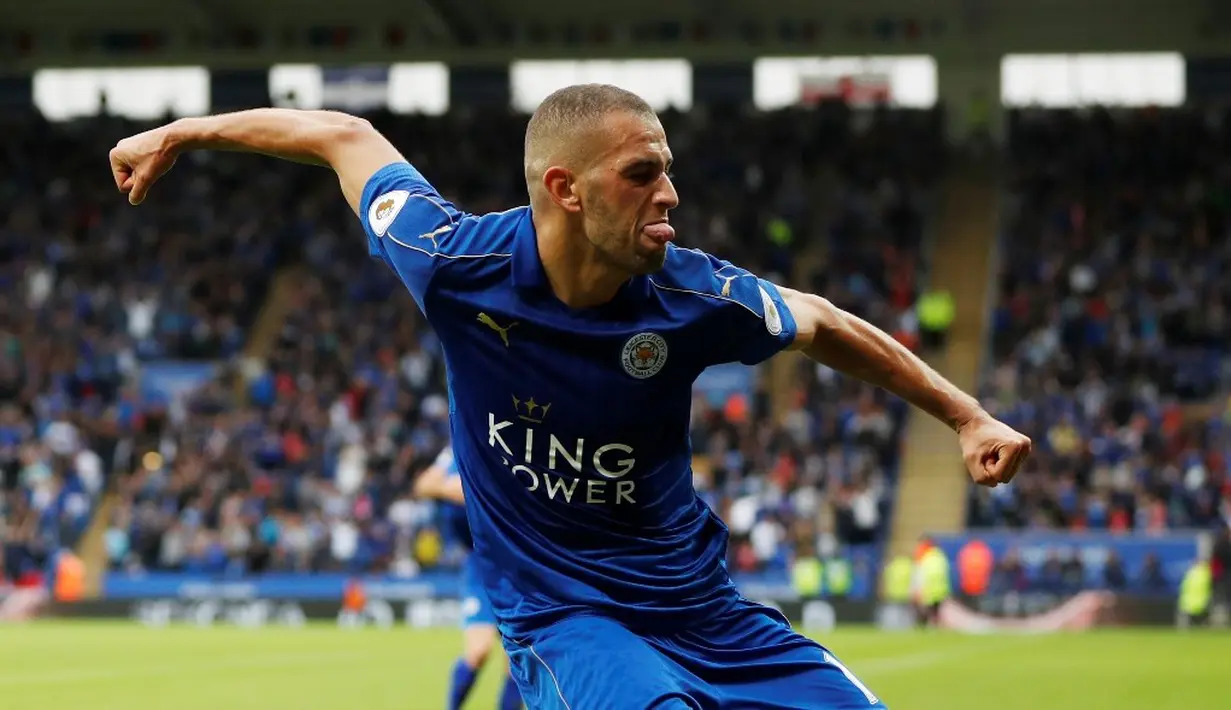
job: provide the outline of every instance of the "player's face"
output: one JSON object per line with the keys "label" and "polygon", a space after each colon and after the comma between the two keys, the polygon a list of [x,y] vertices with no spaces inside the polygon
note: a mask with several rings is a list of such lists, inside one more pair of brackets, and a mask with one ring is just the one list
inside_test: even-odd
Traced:
{"label": "player's face", "polygon": [[596,250],[614,266],[631,274],[648,274],[663,268],[667,243],[674,239],[674,230],[668,223],[668,211],[678,205],[679,199],[668,173],[673,161],[663,128],[657,119],[628,113],[611,116],[600,134],[607,143],[598,153],[595,162],[586,173],[583,190],[585,234]]}

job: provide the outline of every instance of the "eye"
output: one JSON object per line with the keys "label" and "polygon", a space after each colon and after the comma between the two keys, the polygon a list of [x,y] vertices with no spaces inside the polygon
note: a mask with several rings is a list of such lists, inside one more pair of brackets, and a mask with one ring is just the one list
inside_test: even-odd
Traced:
{"label": "eye", "polygon": [[635,183],[640,184],[647,184],[653,181],[658,176],[659,170],[648,168],[646,169],[637,169],[628,174],[628,178]]}

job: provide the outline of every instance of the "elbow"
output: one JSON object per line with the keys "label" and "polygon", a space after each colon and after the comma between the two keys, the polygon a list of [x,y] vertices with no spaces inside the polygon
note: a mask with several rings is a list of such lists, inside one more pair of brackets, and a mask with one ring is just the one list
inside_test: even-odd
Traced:
{"label": "elbow", "polygon": [[337,125],[336,130],[341,140],[357,140],[375,133],[375,129],[368,120],[360,117],[347,114],[343,114]]}
{"label": "elbow", "polygon": [[338,113],[317,133],[317,153],[332,165],[336,156],[372,140],[373,136],[378,135],[376,130],[368,120],[359,117]]}
{"label": "elbow", "polygon": [[861,378],[866,377],[883,349],[875,336],[864,322],[839,308],[827,300],[817,296],[808,311],[807,323],[800,323],[798,341],[806,355],[817,361],[846,373]]}
{"label": "elbow", "polygon": [[811,358],[827,364],[838,354],[849,349],[860,337],[857,320],[827,299],[819,295],[780,287],[789,310],[795,321],[797,333],[790,349],[802,351]]}
{"label": "elbow", "polygon": [[361,144],[370,140],[376,134],[376,130],[368,120],[355,116],[343,115],[339,121],[330,128],[328,139],[331,145],[345,148]]}
{"label": "elbow", "polygon": [[840,337],[849,327],[842,311],[828,300],[818,295],[810,294],[798,294],[798,307],[793,307],[797,323],[797,344],[803,347],[818,346],[829,343]]}

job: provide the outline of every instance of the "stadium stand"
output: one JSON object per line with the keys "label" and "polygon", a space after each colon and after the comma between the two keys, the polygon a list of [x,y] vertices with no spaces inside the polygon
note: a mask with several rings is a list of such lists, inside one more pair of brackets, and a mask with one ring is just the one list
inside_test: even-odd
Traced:
{"label": "stadium stand", "polygon": [[1003,230],[999,298],[993,314],[992,359],[981,395],[988,409],[1035,439],[1035,454],[1012,486],[972,492],[968,523],[977,529],[994,527],[1161,533],[1169,529],[1207,529],[1231,517],[1231,479],[1227,474],[1227,408],[1216,399],[1227,390],[1230,292],[1223,277],[1231,261],[1227,200],[1231,186],[1224,164],[1230,135],[1217,114],[1191,109],[1115,111],[1019,111],[1010,115],[1010,184]]}
{"label": "stadium stand", "polygon": [[[761,457],[760,470],[772,472],[765,478],[753,476],[741,486],[754,490],[735,497],[731,515],[736,553],[759,549],[771,568],[783,566],[787,548],[806,555],[814,551],[823,559],[850,555],[856,578],[876,566],[892,509],[906,408],[897,400],[801,359],[788,392],[780,427],[755,449]],[[826,149],[834,168],[827,190],[833,198],[814,230],[820,244],[819,268],[805,276],[808,287],[892,333],[911,348],[918,348],[918,329],[913,307],[924,273],[925,236],[934,208],[936,183],[946,164],[936,112],[895,112],[876,115],[867,132],[857,136],[835,130],[848,138]],[[768,516],[751,526],[753,503],[759,496],[763,506],[782,509],[786,515],[776,519]],[[771,556],[768,543],[757,544],[758,538],[790,541]]]}
{"label": "stadium stand", "polygon": [[281,256],[279,232],[269,208],[293,182],[273,180],[239,183],[226,160],[204,163],[171,179],[148,214],[137,215],[97,177],[96,159],[133,125],[106,119],[53,125],[31,118],[8,118],[0,161],[10,178],[0,193],[0,282],[0,337],[4,345],[0,358],[0,515],[6,576],[12,579],[37,572],[57,549],[73,546],[83,533],[102,494],[117,473],[128,473],[136,452],[174,450],[191,430],[191,419],[221,410],[215,398],[226,389],[223,379],[213,380],[183,411],[161,392],[143,386],[143,377],[169,365],[206,373],[197,363],[224,362],[238,354],[253,313],[263,297],[267,275]]}
{"label": "stadium stand", "polygon": [[[107,534],[113,569],[183,570],[221,574],[302,571],[388,572],[402,576],[457,563],[460,551],[434,523],[433,506],[409,499],[409,479],[447,442],[447,406],[438,344],[409,296],[384,266],[366,256],[358,230],[327,173],[262,162],[259,174],[227,158],[207,172],[183,171],[180,178],[210,186],[229,201],[240,181],[217,187],[224,175],[262,183],[270,210],[255,215],[286,236],[280,257],[301,259],[306,268],[266,369],[248,387],[246,403],[227,402],[222,411],[189,412],[180,423],[179,453],[122,481],[122,497]],[[684,200],[674,218],[683,246],[704,248],[771,276],[810,286],[915,344],[912,304],[918,289],[933,182],[944,165],[937,114],[929,112],[879,112],[867,122],[837,104],[814,111],[784,111],[716,121],[699,110],[662,116],[681,164],[675,178]],[[785,421],[774,424],[767,388],[747,379],[734,391],[698,389],[693,448],[712,464],[696,474],[698,489],[732,527],[731,564],[736,571],[782,578],[796,551],[845,556],[851,548],[869,551],[859,570],[871,574],[890,506],[904,406],[816,367],[803,370]],[[519,154],[525,117],[452,115],[441,118],[374,116],[370,117],[452,200],[472,211],[503,209],[525,201]],[[719,149],[739,137],[743,152]],[[480,163],[492,170],[461,170]]]}

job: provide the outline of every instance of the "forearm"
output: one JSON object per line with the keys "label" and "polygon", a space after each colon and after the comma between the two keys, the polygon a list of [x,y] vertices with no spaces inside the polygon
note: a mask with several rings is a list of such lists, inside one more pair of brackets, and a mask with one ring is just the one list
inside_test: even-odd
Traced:
{"label": "forearm", "polygon": [[889,391],[945,423],[955,430],[984,413],[977,400],[960,390],[888,334],[865,321],[825,302],[823,317],[819,318],[816,329],[802,349],[809,357],[834,369]]}
{"label": "forearm", "polygon": [[348,134],[367,126],[367,121],[338,112],[264,108],[226,114],[181,119],[168,126],[168,135],[176,152],[192,150],[217,150],[259,153],[291,161],[322,166],[330,166],[340,144],[344,142]]}

